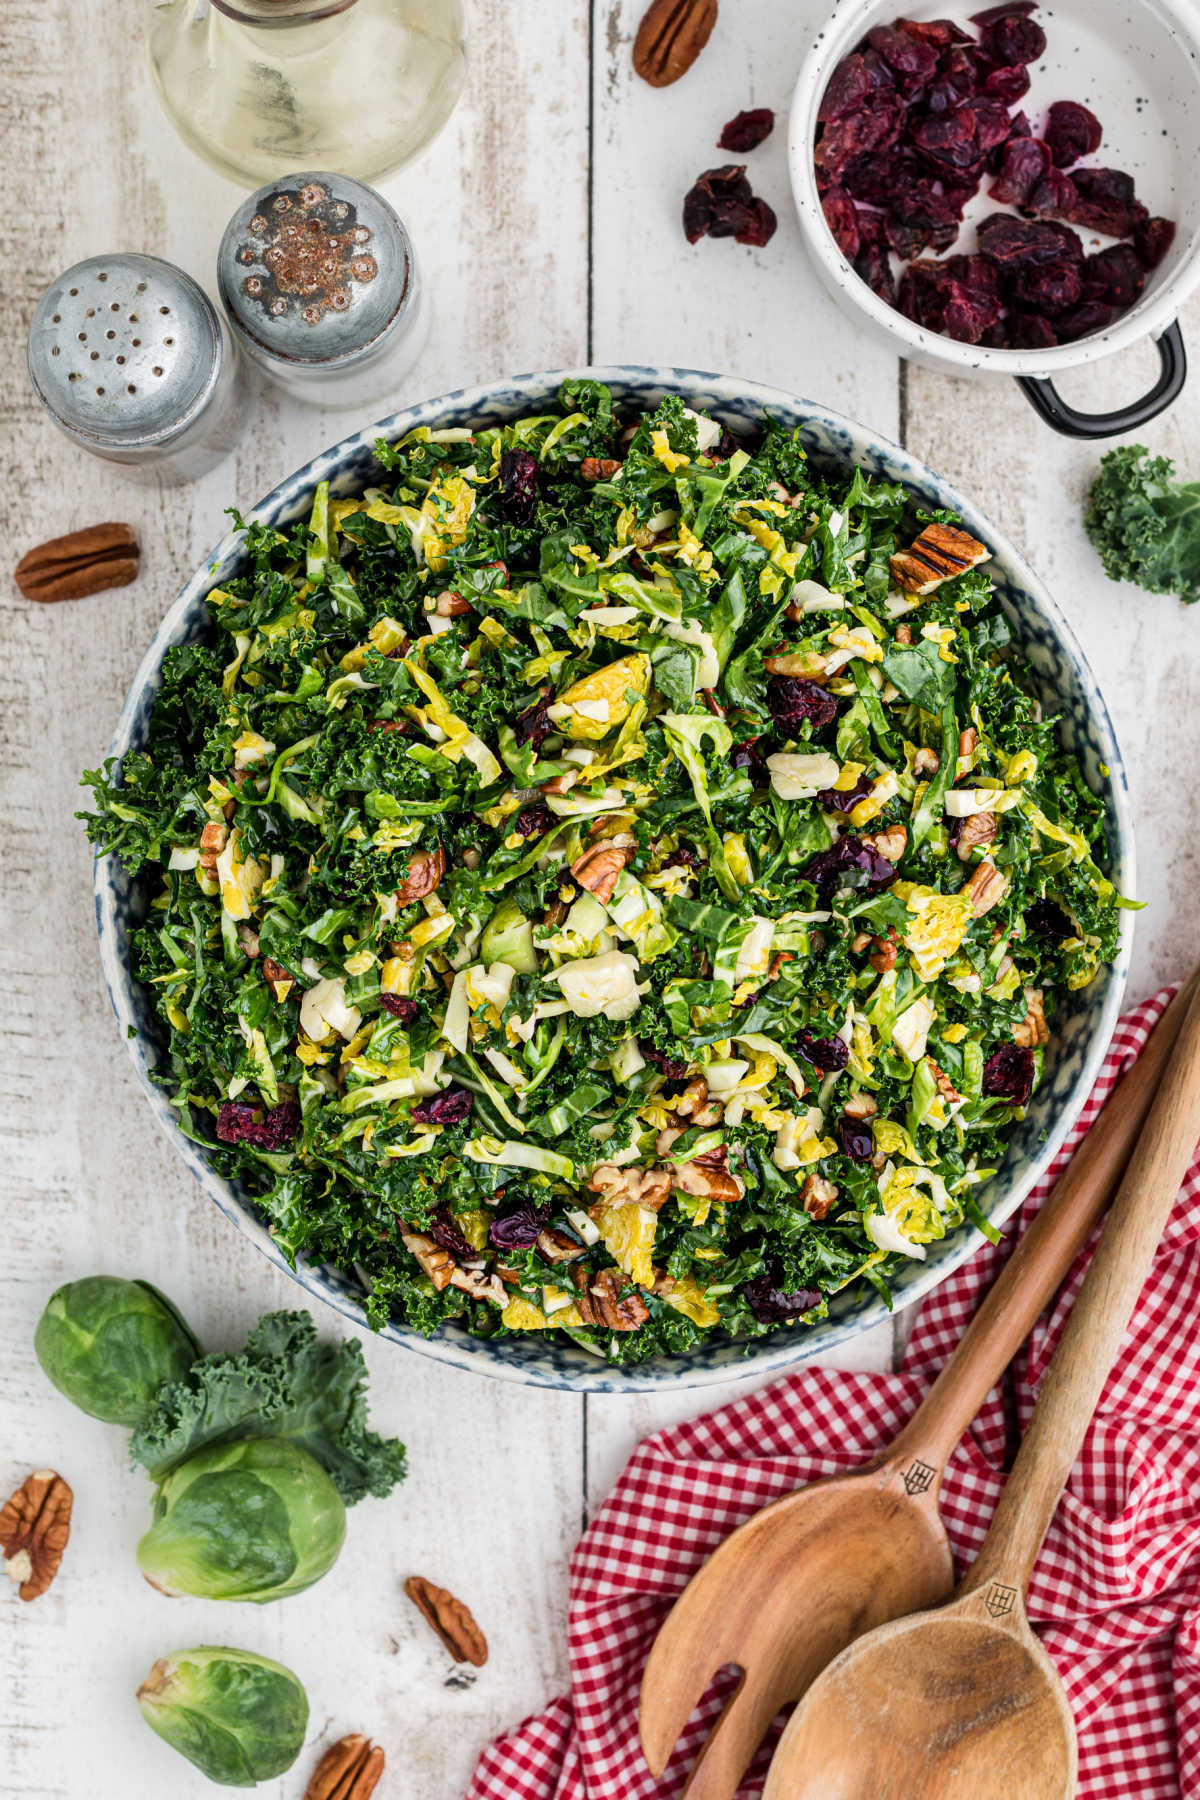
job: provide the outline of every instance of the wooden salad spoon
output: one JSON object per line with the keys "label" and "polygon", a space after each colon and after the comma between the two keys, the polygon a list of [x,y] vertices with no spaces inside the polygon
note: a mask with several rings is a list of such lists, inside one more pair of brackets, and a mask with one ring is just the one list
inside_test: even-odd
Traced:
{"label": "wooden salad spoon", "polygon": [[978,1558],[950,1603],[932,1612],[887,1623],[847,1647],[810,1686],[783,1734],[768,1776],[763,1800],[971,1800],[1069,1800],[1076,1790],[1077,1746],[1070,1706],[1054,1667],[1026,1621],[1025,1596],[1031,1571],[1127,1328],[1200,1134],[1200,995],[1191,997],[1172,1062],[1162,1082],[1038,1396],[1030,1424]]}
{"label": "wooden salad spoon", "polygon": [[778,1710],[799,1698],[820,1671],[864,1631],[943,1600],[953,1589],[953,1559],[937,1506],[944,1465],[989,1392],[1051,1298],[1112,1197],[1142,1127],[1178,1034],[1198,970],[1171,1004],[1016,1248],[920,1407],[890,1447],[853,1472],[815,1482],[761,1510],[731,1534],[692,1578],[665,1621],[647,1661],[641,1689],[639,1723],[644,1759],[657,1776],[664,1771],[684,1726],[718,1669],[736,1664],[742,1679],[708,1736],[683,1791],[688,1800],[731,1800]]}

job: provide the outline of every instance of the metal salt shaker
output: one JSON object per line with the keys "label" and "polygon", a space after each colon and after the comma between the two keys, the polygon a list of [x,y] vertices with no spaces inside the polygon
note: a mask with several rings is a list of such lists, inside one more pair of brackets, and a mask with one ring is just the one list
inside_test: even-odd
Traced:
{"label": "metal salt shaker", "polygon": [[378,192],[346,175],[306,171],[264,185],[237,210],[226,229],[218,252],[217,287],[231,327],[244,354],[268,377],[296,398],[334,408],[375,404],[401,381],[419,356],[427,334],[428,314],[412,244],[403,222]]}
{"label": "metal salt shaker", "polygon": [[232,450],[246,419],[245,376],[219,314],[197,283],[183,271],[158,258],[136,252],[96,256],[74,265],[50,285],[35,310],[27,343],[28,370],[35,391],[55,424],[77,445],[139,479],[170,485],[194,480],[217,464]]}

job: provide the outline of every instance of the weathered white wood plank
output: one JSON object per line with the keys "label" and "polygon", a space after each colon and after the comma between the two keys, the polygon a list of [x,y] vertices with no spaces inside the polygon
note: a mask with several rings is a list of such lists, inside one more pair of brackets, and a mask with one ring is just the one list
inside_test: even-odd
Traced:
{"label": "weathered white wood plank", "polygon": [[[26,198],[0,225],[6,280],[0,379],[3,535],[11,558],[49,535],[104,518],[130,518],[143,538],[143,573],[136,587],[60,608],[33,608],[1,579],[4,859],[0,974],[10,1050],[0,1080],[6,1249],[0,1305],[0,1487],[5,1495],[34,1465],[58,1465],[77,1489],[76,1525],[60,1582],[34,1607],[0,1593],[0,1793],[45,1800],[212,1793],[207,1783],[152,1737],[138,1718],[131,1693],[157,1654],[214,1637],[276,1654],[304,1677],[313,1702],[311,1745],[298,1772],[261,1790],[275,1800],[299,1794],[319,1738],[363,1728],[387,1746],[393,1795],[461,1793],[481,1744],[563,1683],[565,1565],[581,1516],[582,1408],[577,1398],[495,1384],[369,1343],[375,1421],[408,1441],[412,1476],[394,1500],[359,1507],[339,1569],[313,1592],[267,1610],[164,1601],[139,1581],[132,1552],[148,1516],[146,1478],[126,1468],[122,1433],[88,1422],[50,1391],[32,1359],[31,1332],[44,1299],[58,1281],[101,1268],[145,1275],[173,1294],[210,1347],[234,1345],[263,1309],[300,1304],[301,1293],[252,1252],[182,1172],[137,1091],[98,979],[86,844],[75,821],[78,770],[102,758],[121,697],[154,627],[181,582],[223,531],[226,504],[248,506],[313,451],[405,400],[512,370],[582,360],[586,352],[587,23],[577,8],[521,15],[502,0],[475,0],[471,79],[460,108],[438,144],[387,187],[415,236],[436,306],[432,339],[418,371],[360,416],[309,411],[263,395],[237,455],[191,490],[139,489],[66,444],[41,417],[24,380],[23,332],[40,289],[66,263],[111,245],[147,248],[183,264],[211,289],[217,236],[239,193],[192,158],[162,121],[142,64],[138,5],[73,10],[14,0],[2,17],[4,172]],[[448,1584],[476,1609],[493,1651],[478,1679],[465,1684],[400,1590],[410,1572]],[[334,1313],[317,1309],[322,1330],[342,1330]]]}

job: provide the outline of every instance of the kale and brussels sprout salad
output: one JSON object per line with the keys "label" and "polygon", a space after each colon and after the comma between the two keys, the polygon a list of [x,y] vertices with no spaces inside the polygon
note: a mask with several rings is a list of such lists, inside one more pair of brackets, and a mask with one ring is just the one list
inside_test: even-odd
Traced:
{"label": "kale and brussels sprout salad", "polygon": [[967,1220],[1038,1080],[1062,992],[1087,985],[1116,951],[1120,899],[1102,871],[1102,807],[1037,699],[987,576],[985,547],[899,485],[811,466],[795,434],[768,420],[745,442],[668,396],[652,414],[621,416],[603,385],[574,381],[550,412],[472,431],[418,429],[378,450],[380,483],[349,499],[318,488],[309,519],[285,529],[248,526],[247,572],[211,592],[212,640],[169,651],[145,749],[93,775],[92,840],[153,882],[149,915],[134,937],[135,973],[155,995],[166,1047],[160,1070],[184,1130],[258,1201],[282,1250],[355,1272],[375,1325],[395,1316],[425,1334],[452,1320],[479,1336],[553,1330],[620,1364],[692,1349],[714,1332],[745,1340],[824,1315],[830,1295],[859,1279],[886,1291],[889,1272]]}

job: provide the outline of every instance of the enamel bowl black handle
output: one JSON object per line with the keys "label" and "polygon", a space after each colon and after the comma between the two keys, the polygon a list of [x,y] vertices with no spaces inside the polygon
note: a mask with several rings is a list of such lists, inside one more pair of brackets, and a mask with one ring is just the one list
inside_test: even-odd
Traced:
{"label": "enamel bowl black handle", "polygon": [[1108,413],[1085,413],[1077,410],[1062,399],[1050,379],[1038,377],[1017,377],[1017,382],[1040,417],[1056,431],[1079,439],[1102,439],[1139,429],[1171,405],[1181,392],[1187,376],[1187,356],[1178,320],[1171,322],[1156,341],[1160,359],[1160,373],[1155,385],[1137,401]]}

